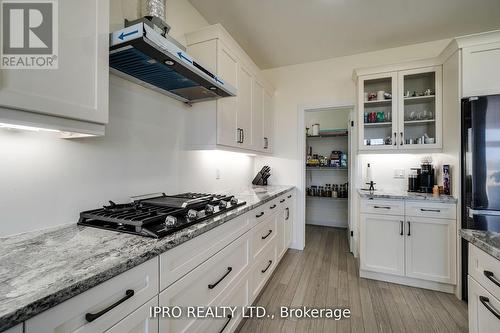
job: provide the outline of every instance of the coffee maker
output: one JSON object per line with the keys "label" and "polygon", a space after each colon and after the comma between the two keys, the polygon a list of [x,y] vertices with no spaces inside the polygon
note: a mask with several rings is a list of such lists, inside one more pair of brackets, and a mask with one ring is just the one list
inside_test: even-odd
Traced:
{"label": "coffee maker", "polygon": [[408,179],[408,192],[420,192],[420,187],[421,169],[419,168],[411,168],[410,171]]}
{"label": "coffee maker", "polygon": [[425,193],[432,193],[434,185],[435,185],[435,171],[432,164],[429,162],[425,162],[421,165],[420,186],[420,192]]}

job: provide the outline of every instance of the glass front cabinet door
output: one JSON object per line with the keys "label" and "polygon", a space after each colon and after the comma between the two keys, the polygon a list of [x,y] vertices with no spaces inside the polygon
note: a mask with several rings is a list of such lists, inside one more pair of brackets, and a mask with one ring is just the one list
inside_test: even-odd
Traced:
{"label": "glass front cabinet door", "polygon": [[359,151],[392,150],[437,149],[442,147],[442,126],[441,122],[442,116],[442,97],[441,93],[442,79],[442,73],[441,66],[422,68],[371,75],[358,76],[359,134]]}
{"label": "glass front cabinet door", "polygon": [[360,77],[358,83],[358,103],[360,112],[359,117],[359,140],[359,150],[390,150],[397,149],[397,138],[398,124],[397,105],[396,101],[393,97],[393,94],[397,93],[397,71],[380,75],[368,75]]}
{"label": "glass front cabinet door", "polygon": [[398,72],[399,96],[399,103],[398,108],[400,112],[399,126],[402,139],[401,143],[401,148],[408,149],[430,149],[442,147],[441,122],[442,97],[441,92],[442,71],[440,66],[423,68]]}

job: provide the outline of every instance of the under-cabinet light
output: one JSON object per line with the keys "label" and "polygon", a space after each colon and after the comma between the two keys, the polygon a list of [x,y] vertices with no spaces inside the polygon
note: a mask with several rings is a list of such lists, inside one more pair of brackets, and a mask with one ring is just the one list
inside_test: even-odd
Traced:
{"label": "under-cabinet light", "polygon": [[44,128],[36,127],[32,126],[20,125],[14,124],[0,123],[0,128],[10,129],[21,130],[38,132],[42,131],[49,132],[60,132],[59,130]]}

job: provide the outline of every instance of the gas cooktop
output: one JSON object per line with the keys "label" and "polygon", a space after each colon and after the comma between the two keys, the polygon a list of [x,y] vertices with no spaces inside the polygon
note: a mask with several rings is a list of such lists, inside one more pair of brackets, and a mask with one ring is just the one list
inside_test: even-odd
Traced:
{"label": "gas cooktop", "polygon": [[106,205],[98,209],[81,212],[78,224],[81,225],[156,238],[164,237],[182,229],[246,204],[231,195],[224,195],[200,193],[186,193],[175,195],[169,195],[163,194],[134,197],[132,203],[117,204],[111,201]]}

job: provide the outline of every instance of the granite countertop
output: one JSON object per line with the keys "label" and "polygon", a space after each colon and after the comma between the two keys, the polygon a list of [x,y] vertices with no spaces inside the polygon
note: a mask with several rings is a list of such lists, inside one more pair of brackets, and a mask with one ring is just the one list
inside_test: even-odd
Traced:
{"label": "granite countertop", "polygon": [[155,239],[134,235],[69,224],[38,231],[0,238],[0,331],[7,329],[44,311],[164,252],[214,228],[267,202],[291,190],[293,186],[250,186],[237,191],[231,191],[238,199],[246,201],[246,205],[184,229],[161,239]]}
{"label": "granite countertop", "polygon": [[482,250],[492,256],[499,260],[500,260],[500,233],[496,232],[475,230],[467,229],[461,229],[460,232],[462,237]]}
{"label": "granite countertop", "polygon": [[448,195],[444,195],[434,196],[432,194],[422,193],[415,193],[404,191],[405,192],[389,191],[384,191],[376,190],[372,195],[368,190],[364,190],[358,189],[358,193],[362,198],[377,199],[388,199],[409,200],[414,201],[425,200],[434,202],[449,203],[456,203],[457,199],[452,196]]}

